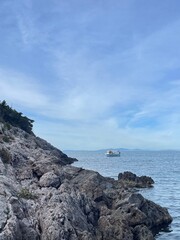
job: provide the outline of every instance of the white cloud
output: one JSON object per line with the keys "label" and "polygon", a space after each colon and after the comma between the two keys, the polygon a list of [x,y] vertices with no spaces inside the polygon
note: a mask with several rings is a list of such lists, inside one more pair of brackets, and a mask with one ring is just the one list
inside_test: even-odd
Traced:
{"label": "white cloud", "polygon": [[156,130],[140,128],[119,128],[117,123],[115,119],[110,119],[108,120],[102,121],[92,125],[83,123],[78,125],[73,125],[65,123],[41,122],[35,123],[35,131],[37,135],[42,136],[54,145],[59,148],[64,150],[67,149],[82,149],[93,150],[105,148],[117,148],[121,147],[130,148],[137,148],[155,150],[162,149],[179,149],[179,144],[178,140],[180,132],[174,129],[178,126],[175,124],[173,129]]}
{"label": "white cloud", "polygon": [[0,68],[0,79],[1,99],[5,99],[11,103],[15,102],[16,103],[33,109],[34,108],[36,109],[45,107],[48,103],[48,97],[41,93],[40,87],[41,86],[37,84],[35,80],[24,75],[11,70],[5,69]]}

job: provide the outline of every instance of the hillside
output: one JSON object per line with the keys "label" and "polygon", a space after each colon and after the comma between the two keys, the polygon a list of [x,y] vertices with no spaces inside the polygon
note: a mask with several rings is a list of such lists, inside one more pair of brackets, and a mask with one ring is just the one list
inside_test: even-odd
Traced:
{"label": "hillside", "polygon": [[150,240],[154,239],[155,229],[157,233],[163,227],[171,223],[172,219],[167,210],[144,198],[138,193],[134,191],[133,187],[148,187],[152,185],[153,181],[149,178],[139,178],[129,173],[119,175],[119,180],[115,180],[111,178],[105,178],[98,173],[70,166],[76,159],[70,158],[65,154],[42,139],[26,131],[3,120],[0,123],[0,240],[109,240]]}

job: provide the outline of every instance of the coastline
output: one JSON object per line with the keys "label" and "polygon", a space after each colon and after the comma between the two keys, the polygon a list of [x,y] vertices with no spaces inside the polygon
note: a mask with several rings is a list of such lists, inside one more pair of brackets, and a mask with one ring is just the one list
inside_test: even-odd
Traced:
{"label": "coastline", "polygon": [[[113,178],[103,177],[97,172],[76,167],[70,165],[77,159],[71,158],[42,139],[27,133],[20,129],[13,127],[1,131],[1,150],[6,151],[6,159],[1,154],[1,189],[1,204],[0,209],[2,218],[0,220],[1,228],[0,239],[6,240],[23,239],[21,240],[30,239],[34,240],[41,239],[58,239],[99,240],[120,239],[118,240],[132,239],[143,240],[145,235],[149,240],[154,238],[154,229],[158,230],[171,223],[172,219],[167,210],[148,200],[134,190],[134,186],[125,179],[114,180]],[[10,141],[3,141],[5,135]]]}

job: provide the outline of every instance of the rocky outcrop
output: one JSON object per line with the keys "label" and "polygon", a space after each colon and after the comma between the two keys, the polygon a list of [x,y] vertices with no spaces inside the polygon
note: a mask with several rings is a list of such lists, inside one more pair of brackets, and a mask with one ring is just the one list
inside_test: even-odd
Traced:
{"label": "rocky outcrop", "polygon": [[[25,132],[23,130],[13,127],[7,129],[5,125],[1,123],[0,128],[0,240],[89,240],[154,240],[153,229],[160,229],[172,221],[171,217],[166,209],[146,199],[141,195],[133,190],[134,182],[140,186],[148,186],[153,183],[151,179],[147,177],[142,178],[135,176],[131,173],[120,174],[118,181],[111,178],[105,178],[96,172],[68,165],[77,159],[70,158],[43,140]],[[127,180],[127,175],[131,178]]]}
{"label": "rocky outcrop", "polygon": [[153,179],[151,177],[145,176],[141,176],[139,177],[135,174],[131,172],[127,171],[128,172],[120,173],[119,172],[118,179],[118,180],[125,184],[126,186],[131,187],[143,188],[152,187],[154,183]]}

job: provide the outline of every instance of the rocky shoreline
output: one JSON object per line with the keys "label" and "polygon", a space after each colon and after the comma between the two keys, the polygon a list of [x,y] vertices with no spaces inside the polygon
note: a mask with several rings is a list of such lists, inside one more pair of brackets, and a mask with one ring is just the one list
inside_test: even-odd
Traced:
{"label": "rocky shoreline", "polygon": [[70,158],[65,154],[44,140],[26,132],[18,128],[1,123],[0,126],[0,240],[153,240],[155,233],[172,222],[172,218],[166,209],[146,199],[133,188],[150,187],[155,183],[150,177],[143,176],[139,177],[130,172],[120,173],[117,180],[101,176],[98,172],[78,168],[70,165],[77,159]]}

